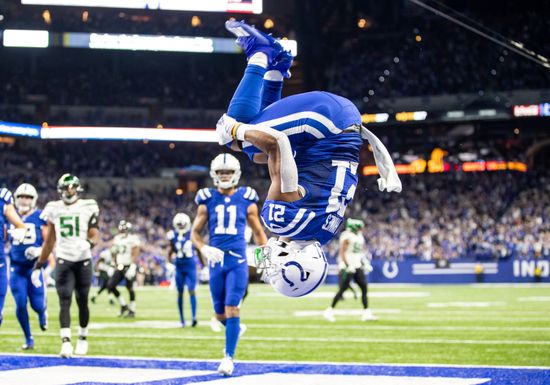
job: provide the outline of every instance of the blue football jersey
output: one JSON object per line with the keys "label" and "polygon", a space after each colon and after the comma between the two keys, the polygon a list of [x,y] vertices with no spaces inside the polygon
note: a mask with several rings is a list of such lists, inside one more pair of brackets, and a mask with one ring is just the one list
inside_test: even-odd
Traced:
{"label": "blue football jersey", "polygon": [[[358,151],[362,145],[362,140],[358,132],[342,132],[348,128],[361,125],[361,115],[353,103],[347,99],[331,93],[319,91],[314,91],[295,95],[283,98],[262,110],[249,124],[264,124],[286,134],[289,138],[292,147],[296,154],[296,160],[299,167],[299,160],[315,162],[321,159],[343,159],[357,162]],[[245,141],[243,145],[243,151],[250,157],[262,151]],[[310,148],[313,144],[315,148]]]}
{"label": "blue football jersey", "polygon": [[175,263],[176,265],[194,263],[195,259],[195,250],[190,239],[191,232],[183,233],[178,232],[175,228],[167,233],[167,239],[171,244],[176,255]]}
{"label": "blue football jersey", "polygon": [[210,245],[218,248],[224,251],[234,251],[245,257],[246,244],[245,237],[245,231],[247,220],[247,210],[250,205],[258,201],[258,196],[255,190],[250,187],[238,187],[232,196],[224,195],[214,188],[204,188],[198,191],[194,202],[199,205],[206,205],[208,212],[208,225],[210,241]]}
{"label": "blue football jersey", "polygon": [[13,197],[11,193],[8,189],[4,188],[0,188],[0,229],[1,233],[0,238],[0,261],[5,259],[4,244],[4,230],[7,225],[7,219],[5,215],[5,206],[9,204],[13,204]]}
{"label": "blue football jersey", "polygon": [[41,210],[36,210],[26,217],[22,217],[26,227],[26,235],[22,243],[17,242],[10,237],[11,246],[10,255],[10,259],[12,264],[28,266],[33,266],[34,262],[27,259],[25,255],[25,250],[29,247],[33,246],[37,247],[41,247],[43,243],[42,231],[42,227],[48,223],[40,218]]}
{"label": "blue football jersey", "polygon": [[262,208],[261,217],[264,224],[274,235],[287,237],[293,240],[316,240],[323,244],[329,242],[336,234],[343,220],[346,208],[352,200],[356,190],[357,182],[357,171],[358,163],[341,160],[333,160],[331,161],[320,161],[315,164],[299,168],[298,176],[300,185],[305,188],[305,195],[302,199],[292,202],[266,200]]}

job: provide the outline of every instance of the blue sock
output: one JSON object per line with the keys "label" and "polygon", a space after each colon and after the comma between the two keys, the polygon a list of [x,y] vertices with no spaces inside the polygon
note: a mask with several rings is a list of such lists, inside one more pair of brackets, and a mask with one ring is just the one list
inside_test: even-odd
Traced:
{"label": "blue sock", "polygon": [[281,99],[281,95],[283,86],[283,81],[274,81],[264,80],[263,86],[262,97],[261,110],[262,110],[273,103]]}
{"label": "blue sock", "polygon": [[32,338],[28,313],[26,306],[24,307],[16,307],[16,316],[24,333],[25,337],[27,341]]}
{"label": "blue sock", "polygon": [[185,322],[184,316],[183,299],[183,293],[178,292],[178,296],[177,301],[180,319],[180,321],[183,325]]}
{"label": "blue sock", "polygon": [[196,295],[190,295],[191,310],[192,314],[192,319],[195,320],[196,320],[196,314],[197,304]]}
{"label": "blue sock", "polygon": [[231,100],[227,113],[226,114],[240,122],[247,123],[251,121],[261,110],[262,99],[261,97],[264,80],[263,77],[267,69],[257,65],[247,65],[244,75]]}
{"label": "blue sock", "polygon": [[235,317],[226,319],[226,345],[225,350],[227,356],[234,357],[235,352],[237,345],[239,335],[240,327],[240,317]]}

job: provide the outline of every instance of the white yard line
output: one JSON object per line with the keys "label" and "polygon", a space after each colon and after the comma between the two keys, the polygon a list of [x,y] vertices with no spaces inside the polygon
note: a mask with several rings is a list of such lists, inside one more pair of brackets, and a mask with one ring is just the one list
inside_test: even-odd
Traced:
{"label": "white yard line", "polygon": [[[248,341],[269,342],[305,342],[334,343],[341,344],[342,342],[359,343],[380,343],[411,344],[447,344],[470,345],[550,345],[550,340],[492,340],[450,339],[411,339],[379,338],[332,338],[310,337],[254,337],[246,334],[243,338]],[[99,338],[107,338],[114,339],[119,338],[130,339],[146,339],[153,340],[170,338],[178,340],[226,340],[224,335],[201,336],[195,335],[160,335],[142,334],[134,333],[130,334],[110,333],[94,333],[90,335],[90,343],[92,343],[94,337]],[[10,332],[5,332],[4,335],[20,335],[20,333]],[[57,336],[57,333],[48,333],[49,336]]]}

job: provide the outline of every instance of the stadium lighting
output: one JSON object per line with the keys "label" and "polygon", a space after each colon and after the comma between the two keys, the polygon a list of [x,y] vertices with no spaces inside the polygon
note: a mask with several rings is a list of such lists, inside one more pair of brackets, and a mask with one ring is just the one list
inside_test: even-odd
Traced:
{"label": "stadium lighting", "polygon": [[6,47],[14,47],[37,48],[45,48],[49,46],[49,32],[44,30],[16,30],[8,29],[3,31],[3,45]]}
{"label": "stadium lighting", "polygon": [[18,136],[36,137],[40,137],[40,127],[38,126],[22,124],[7,122],[0,122],[0,134],[4,134]]}
{"label": "stadium lighting", "polygon": [[42,139],[78,139],[101,140],[138,140],[143,141],[145,140],[158,141],[218,143],[218,137],[214,129],[165,129],[149,128],[127,127],[92,127],[70,126],[51,126],[42,129],[40,135]]}
{"label": "stadium lighting", "polygon": [[22,0],[21,3],[25,5],[40,5],[63,6],[90,7],[118,8],[137,9],[152,9],[176,11],[222,12],[249,13],[260,14],[263,10],[263,0],[240,1],[236,0]]}
{"label": "stadium lighting", "polygon": [[197,52],[210,53],[214,52],[214,48],[213,39],[198,37],[165,36],[143,35],[105,34],[91,33],[89,39],[89,48],[96,49],[133,50],[156,51],[181,52]]}

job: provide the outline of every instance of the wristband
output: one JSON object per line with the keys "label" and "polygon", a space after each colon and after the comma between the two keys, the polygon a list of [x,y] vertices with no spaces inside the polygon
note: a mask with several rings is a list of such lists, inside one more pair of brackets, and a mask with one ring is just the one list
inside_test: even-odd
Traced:
{"label": "wristband", "polygon": [[39,260],[37,260],[34,265],[33,270],[39,270],[44,266],[44,262],[39,262]]}

